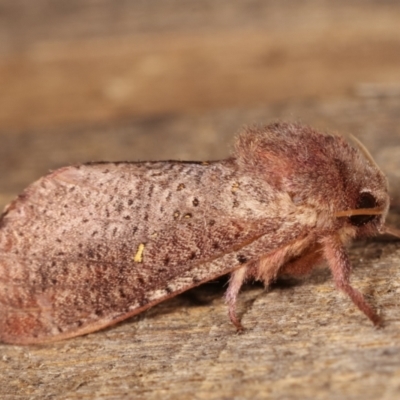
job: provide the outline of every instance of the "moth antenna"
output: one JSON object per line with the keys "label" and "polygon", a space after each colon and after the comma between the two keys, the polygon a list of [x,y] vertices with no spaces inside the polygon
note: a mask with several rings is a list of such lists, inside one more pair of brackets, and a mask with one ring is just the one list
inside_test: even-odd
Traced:
{"label": "moth antenna", "polygon": [[384,210],[380,208],[364,208],[366,209],[360,208],[362,209],[354,209],[339,211],[334,215],[338,218],[343,217],[348,217],[360,215],[379,215],[383,214]]}
{"label": "moth antenna", "polygon": [[398,229],[388,226],[385,225],[383,228],[382,233],[385,233],[394,236],[398,238],[400,238],[400,229]]}
{"label": "moth antenna", "polygon": [[357,146],[359,149],[370,162],[373,165],[371,166],[375,166],[380,172],[380,168],[375,161],[371,154],[361,141],[353,135],[351,134],[350,133],[349,137]]}

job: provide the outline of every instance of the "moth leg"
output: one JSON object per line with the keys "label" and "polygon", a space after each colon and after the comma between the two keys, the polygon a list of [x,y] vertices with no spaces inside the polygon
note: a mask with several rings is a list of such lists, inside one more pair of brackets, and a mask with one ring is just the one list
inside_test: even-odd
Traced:
{"label": "moth leg", "polygon": [[279,271],[279,275],[300,276],[310,273],[313,268],[318,264],[323,261],[323,254],[321,246],[319,245],[313,247],[307,252],[299,258],[287,263],[281,267]]}
{"label": "moth leg", "polygon": [[242,325],[236,314],[236,302],[239,291],[243,283],[248,278],[263,281],[265,286],[268,287],[271,282],[277,277],[278,272],[284,261],[287,253],[286,249],[275,251],[272,255],[262,258],[254,263],[250,263],[245,266],[234,271],[231,275],[229,286],[225,296],[229,307],[229,316],[231,321],[236,327],[238,331],[244,330]]}
{"label": "moth leg", "polygon": [[362,293],[355,289],[350,284],[350,279],[351,265],[347,254],[338,236],[325,237],[323,241],[323,248],[324,254],[332,273],[336,287],[348,295],[356,306],[377,326],[381,324],[381,320],[378,315],[366,301]]}
{"label": "moth leg", "polygon": [[226,303],[228,304],[228,312],[231,322],[234,324],[238,331],[243,331],[244,329],[240,321],[237,316],[236,311],[236,303],[238,294],[243,283],[246,277],[247,268],[244,266],[231,273],[228,289],[227,290],[225,296]]}
{"label": "moth leg", "polygon": [[266,257],[260,259],[255,272],[252,271],[252,276],[257,280],[261,280],[264,284],[267,288],[271,283],[271,282],[275,281],[281,268],[284,264],[287,258],[288,252],[286,248],[278,250],[271,254]]}

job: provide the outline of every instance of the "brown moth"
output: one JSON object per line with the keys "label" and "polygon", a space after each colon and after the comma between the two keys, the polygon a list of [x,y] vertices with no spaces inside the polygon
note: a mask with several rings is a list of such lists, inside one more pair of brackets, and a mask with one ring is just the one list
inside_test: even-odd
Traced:
{"label": "brown moth", "polygon": [[350,145],[342,136],[320,133],[306,126],[280,123],[261,128],[246,129],[237,137],[232,157],[222,161],[202,162],[128,162],[92,163],[61,168],[33,183],[6,208],[0,219],[0,340],[10,343],[28,344],[55,341],[89,333],[114,324],[193,287],[228,273],[232,275],[226,295],[231,322],[240,330],[241,326],[235,312],[236,299],[243,282],[251,279],[260,280],[267,286],[280,274],[299,276],[309,273],[317,264],[325,260],[330,268],[335,283],[375,325],[379,325],[380,317],[349,282],[351,267],[345,247],[352,239],[386,232],[398,235],[396,230],[383,226],[389,206],[387,180],[361,144]]}

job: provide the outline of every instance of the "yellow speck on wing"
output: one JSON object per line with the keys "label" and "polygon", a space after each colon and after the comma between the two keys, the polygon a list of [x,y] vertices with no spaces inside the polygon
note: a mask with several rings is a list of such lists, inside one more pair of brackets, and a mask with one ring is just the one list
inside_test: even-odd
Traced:
{"label": "yellow speck on wing", "polygon": [[143,253],[145,246],[143,243],[140,243],[138,247],[137,251],[134,257],[134,262],[141,263],[143,260]]}
{"label": "yellow speck on wing", "polygon": [[240,184],[238,182],[234,182],[236,183],[233,183],[231,190],[232,192],[236,192],[239,188]]}

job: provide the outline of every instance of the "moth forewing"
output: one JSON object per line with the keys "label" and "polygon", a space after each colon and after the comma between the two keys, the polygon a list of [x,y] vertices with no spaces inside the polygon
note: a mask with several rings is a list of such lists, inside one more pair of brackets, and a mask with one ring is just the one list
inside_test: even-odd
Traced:
{"label": "moth forewing", "polygon": [[[234,163],[222,161],[210,164],[169,162],[157,163],[103,163],[68,167],[54,172],[28,187],[2,217],[3,226],[0,235],[3,250],[0,254],[0,271],[4,273],[0,286],[0,321],[1,325],[0,336],[3,341],[25,343],[49,341],[90,332],[115,323],[194,286],[227,273],[270,251],[275,247],[296,239],[296,230],[305,228],[299,213],[290,213],[284,197],[275,195],[269,190],[261,192],[255,186],[254,179],[238,176]],[[210,181],[219,183],[218,188],[206,196],[203,187],[210,187]],[[283,225],[280,221],[282,212],[289,213]],[[164,201],[153,201],[153,196]],[[272,239],[271,230],[276,233]],[[10,297],[10,285],[13,291]]]}

